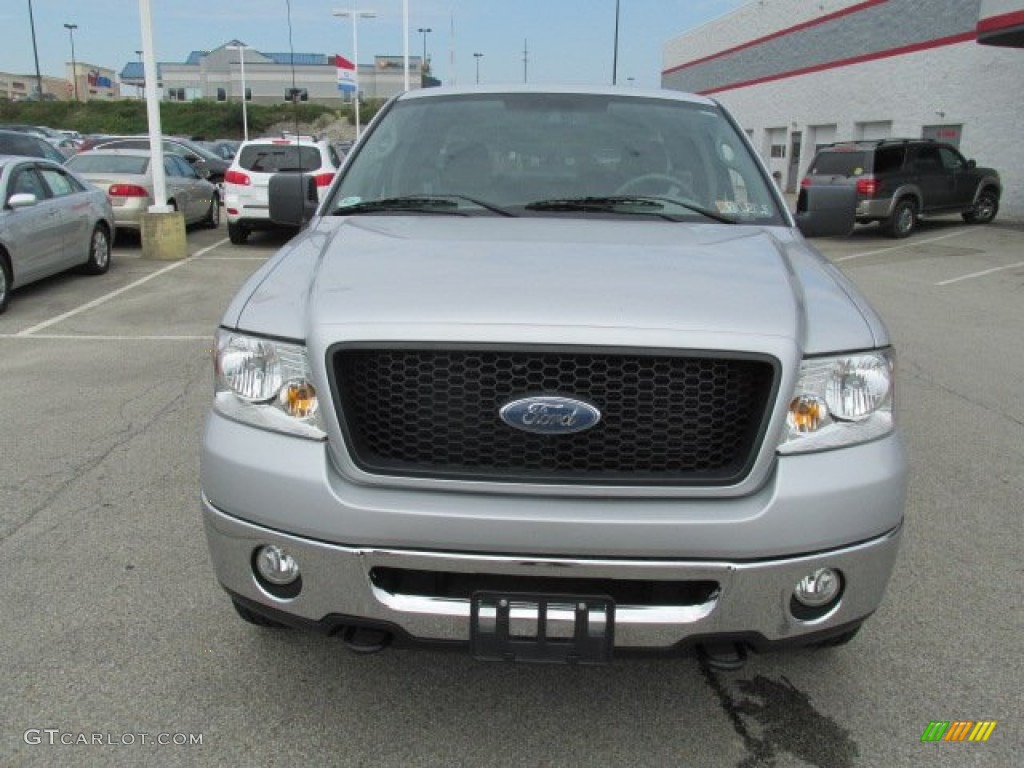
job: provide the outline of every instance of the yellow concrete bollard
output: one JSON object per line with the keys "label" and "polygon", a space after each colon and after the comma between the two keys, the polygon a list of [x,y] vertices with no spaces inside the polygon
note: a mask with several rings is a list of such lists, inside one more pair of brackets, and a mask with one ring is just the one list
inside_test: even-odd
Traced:
{"label": "yellow concrete bollard", "polygon": [[141,219],[141,228],[140,235],[143,259],[172,260],[186,259],[189,255],[183,214],[177,210],[165,213],[143,213]]}

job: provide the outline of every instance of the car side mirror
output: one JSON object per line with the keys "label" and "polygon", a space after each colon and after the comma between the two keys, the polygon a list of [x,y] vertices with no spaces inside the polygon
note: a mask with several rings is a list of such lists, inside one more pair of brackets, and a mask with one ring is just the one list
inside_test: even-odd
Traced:
{"label": "car side mirror", "polygon": [[7,203],[7,207],[14,210],[18,209],[27,208],[35,206],[38,202],[36,195],[29,193],[15,193],[8,198]]}
{"label": "car side mirror", "polygon": [[801,188],[798,198],[795,216],[797,226],[805,237],[823,237],[848,236],[855,226],[856,196],[856,187],[843,185],[812,186]]}
{"label": "car side mirror", "polygon": [[970,158],[967,162],[967,168],[972,170],[976,168],[977,164],[975,160]]}
{"label": "car side mirror", "polygon": [[296,172],[280,172],[271,176],[268,189],[269,207],[269,217],[274,223],[284,226],[301,227],[315,215],[319,202],[315,179],[311,174]]}

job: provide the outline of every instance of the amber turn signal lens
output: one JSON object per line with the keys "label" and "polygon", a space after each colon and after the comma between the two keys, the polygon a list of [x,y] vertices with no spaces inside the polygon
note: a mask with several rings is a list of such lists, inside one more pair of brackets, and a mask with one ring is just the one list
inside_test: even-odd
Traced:
{"label": "amber turn signal lens", "polygon": [[813,432],[822,426],[828,415],[826,404],[816,397],[803,395],[792,399],[789,408],[789,419],[793,428],[800,432]]}
{"label": "amber turn signal lens", "polygon": [[309,382],[301,381],[293,381],[285,385],[281,390],[280,401],[282,408],[291,416],[297,418],[305,418],[314,414],[319,406],[315,389]]}

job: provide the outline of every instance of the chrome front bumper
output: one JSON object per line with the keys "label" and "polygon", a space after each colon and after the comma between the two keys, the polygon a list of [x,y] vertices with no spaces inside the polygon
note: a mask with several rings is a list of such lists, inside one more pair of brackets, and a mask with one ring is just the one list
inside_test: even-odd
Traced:
{"label": "chrome front bumper", "polygon": [[[373,583],[370,574],[374,567],[531,577],[716,582],[718,587],[705,602],[695,605],[617,605],[615,609],[615,646],[622,648],[668,649],[694,637],[756,635],[770,643],[794,640],[858,622],[875,611],[881,601],[896,559],[901,527],[864,543],[811,555],[748,562],[639,560],[507,556],[346,547],[288,535],[239,520],[218,510],[204,496],[202,503],[207,539],[218,581],[233,595],[296,618],[303,623],[317,623],[336,616],[396,627],[418,641],[469,641],[470,600],[392,593]],[[789,610],[793,588],[804,575],[821,566],[840,570],[845,584],[840,601],[825,615],[810,621],[797,620]],[[294,598],[282,599],[269,593],[257,580],[252,569],[254,550],[269,543],[281,546],[298,561],[302,577],[302,589]]]}

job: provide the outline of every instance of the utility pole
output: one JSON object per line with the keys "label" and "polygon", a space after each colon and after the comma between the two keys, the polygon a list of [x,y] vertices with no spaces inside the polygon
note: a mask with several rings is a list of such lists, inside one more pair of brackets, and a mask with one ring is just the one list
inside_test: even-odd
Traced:
{"label": "utility pole", "polygon": [[612,83],[613,85],[617,84],[617,67],[619,40],[619,27],[620,5],[620,0],[616,0],[615,30],[614,37],[613,71],[613,78]]}
{"label": "utility pole", "polygon": [[[64,23],[63,26],[69,31],[72,59],[72,71],[74,86],[74,93],[75,101],[79,102],[78,74],[74,43],[74,30],[78,28],[77,24]],[[42,95],[40,92],[40,99]]]}
{"label": "utility pole", "polygon": [[523,80],[524,84],[528,82],[528,52],[527,41],[528,40],[524,39],[523,60]]}

